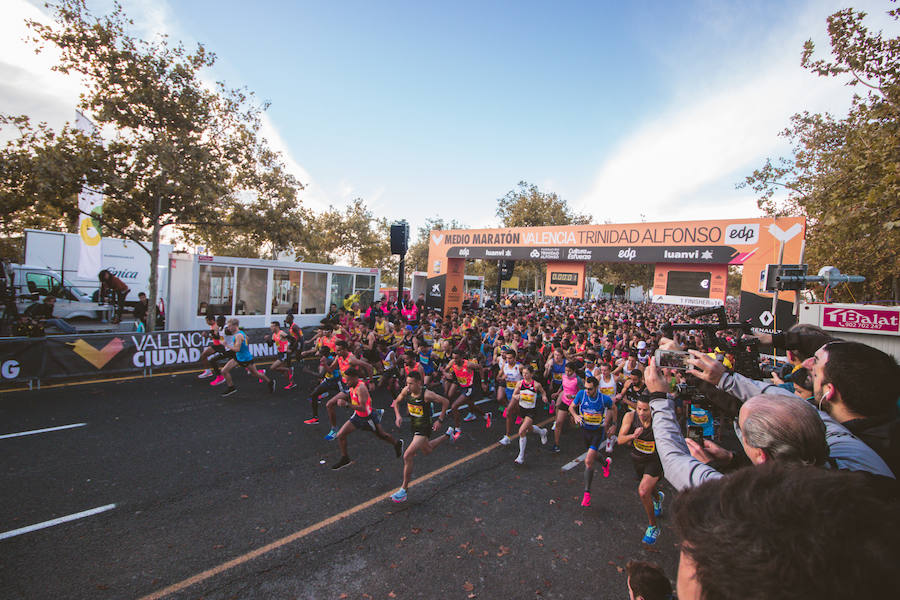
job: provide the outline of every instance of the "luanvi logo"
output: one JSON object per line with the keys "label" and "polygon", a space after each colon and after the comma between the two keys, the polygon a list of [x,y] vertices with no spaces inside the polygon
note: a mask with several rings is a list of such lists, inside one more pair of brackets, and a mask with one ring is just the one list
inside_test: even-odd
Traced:
{"label": "luanvi logo", "polygon": [[87,342],[82,339],[78,339],[73,343],[68,343],[72,348],[74,352],[83,358],[97,369],[101,369],[124,348],[124,343],[120,338],[116,337],[111,340],[101,349],[97,349]]}

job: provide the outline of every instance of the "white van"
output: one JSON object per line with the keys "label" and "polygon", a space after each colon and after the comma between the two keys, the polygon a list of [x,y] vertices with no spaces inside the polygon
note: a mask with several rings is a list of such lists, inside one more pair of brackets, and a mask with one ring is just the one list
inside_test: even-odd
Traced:
{"label": "white van", "polygon": [[47,295],[56,297],[53,315],[55,318],[100,320],[109,307],[92,301],[91,296],[61,277],[58,273],[44,267],[14,264],[9,265],[14,278],[13,283],[17,297],[16,304],[20,314],[31,304],[42,301]]}

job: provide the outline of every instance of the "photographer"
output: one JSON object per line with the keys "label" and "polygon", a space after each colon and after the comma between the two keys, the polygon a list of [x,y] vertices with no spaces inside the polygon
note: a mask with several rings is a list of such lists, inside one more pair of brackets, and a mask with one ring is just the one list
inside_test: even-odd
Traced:
{"label": "photographer", "polygon": [[[712,384],[744,401],[739,411],[736,432],[748,457],[755,465],[778,459],[820,466],[829,457],[839,469],[861,470],[893,478],[891,471],[879,456],[834,420],[782,388],[770,384],[757,387],[754,382],[738,374],[726,373],[723,365],[711,357],[691,349],[688,373]],[[704,442],[703,448],[693,444],[694,452],[702,461],[692,455],[691,448],[685,440],[675,416],[673,401],[666,397],[667,385],[652,358],[645,374],[646,384],[651,393],[653,426],[658,452],[662,461],[666,478],[679,490],[699,485],[708,480],[721,477],[721,473],[708,464],[712,459],[729,463],[733,458],[732,454],[709,441]],[[743,393],[735,393],[733,381],[748,382]]]}
{"label": "photographer", "polygon": [[38,337],[43,334],[43,328],[46,326],[54,326],[61,330],[64,334],[72,334],[76,333],[76,328],[72,325],[63,319],[53,317],[53,312],[56,299],[54,296],[46,296],[41,303],[35,303],[26,308],[23,314],[23,319],[29,319],[34,323],[39,325],[40,335],[33,337]]}
{"label": "photographer", "polygon": [[772,345],[774,349],[786,351],[787,358],[790,364],[790,371],[771,374],[774,382],[789,391],[793,391],[794,375],[802,366],[804,361],[812,357],[819,348],[834,339],[829,333],[816,326],[807,324],[799,324],[792,327],[787,331],[770,334],[757,334],[753,335],[764,345]]}
{"label": "photographer", "polygon": [[836,340],[824,345],[803,363],[812,376],[814,398],[818,406],[864,442],[882,457],[895,474],[900,473],[900,421],[897,417],[897,400],[900,395],[900,368],[893,357],[879,350],[861,343]]}
{"label": "photographer", "polygon": [[677,580],[678,600],[817,600],[895,597],[900,585],[896,539],[900,532],[896,504],[881,498],[871,481],[859,474],[775,463],[742,470],[682,493],[673,506],[673,520],[682,544]]}
{"label": "photographer", "polygon": [[103,269],[98,273],[98,277],[100,284],[99,295],[100,299],[104,299],[107,295],[111,296],[112,302],[115,306],[115,313],[111,323],[120,323],[124,309],[125,300],[130,290],[127,285],[114,275],[108,269]]}

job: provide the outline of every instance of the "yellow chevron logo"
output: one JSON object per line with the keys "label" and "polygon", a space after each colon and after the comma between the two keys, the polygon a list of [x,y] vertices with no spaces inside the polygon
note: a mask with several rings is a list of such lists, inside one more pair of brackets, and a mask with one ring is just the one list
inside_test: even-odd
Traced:
{"label": "yellow chevron logo", "polygon": [[124,348],[124,343],[120,338],[116,337],[111,340],[101,349],[97,349],[83,339],[79,339],[73,343],[68,343],[72,348],[74,352],[83,358],[97,369],[101,369]]}

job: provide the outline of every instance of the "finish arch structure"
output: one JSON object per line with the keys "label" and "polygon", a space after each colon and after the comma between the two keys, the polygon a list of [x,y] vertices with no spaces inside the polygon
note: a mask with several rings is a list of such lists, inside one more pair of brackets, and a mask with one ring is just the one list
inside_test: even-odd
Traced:
{"label": "finish arch structure", "polygon": [[781,292],[776,315],[771,315],[772,295],[760,289],[760,275],[768,264],[778,263],[783,243],[783,264],[796,264],[801,261],[806,230],[805,217],[788,217],[645,223],[458,230],[433,230],[430,235],[426,295],[427,305],[443,312],[461,308],[464,292],[465,261],[474,259],[493,260],[541,261],[547,263],[546,295],[583,298],[585,266],[587,262],[631,262],[655,265],[652,302],[705,307],[723,304],[726,298],[728,265],[743,265],[740,319],[750,319],[754,326],[769,330],[775,322],[782,328],[793,322],[792,309],[795,292]]}

